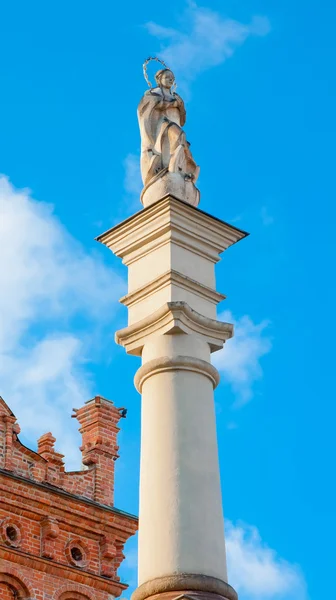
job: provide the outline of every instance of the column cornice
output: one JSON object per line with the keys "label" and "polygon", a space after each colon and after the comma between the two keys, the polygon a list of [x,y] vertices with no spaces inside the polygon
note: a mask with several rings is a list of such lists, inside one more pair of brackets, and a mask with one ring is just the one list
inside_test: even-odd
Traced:
{"label": "column cornice", "polygon": [[146,341],[153,335],[161,335],[171,333],[176,333],[195,334],[201,337],[209,344],[211,352],[221,349],[226,341],[233,336],[233,325],[206,317],[191,308],[186,302],[177,301],[175,302],[168,302],[151,314],[143,319],[127,327],[116,332],[115,337],[116,343],[125,347],[127,353],[139,356]]}
{"label": "column cornice", "polygon": [[219,254],[249,234],[205,212],[169,195],[163,198],[97,237],[96,240],[111,249],[113,253],[122,258],[124,263],[128,265],[158,246],[171,240],[194,251],[215,262],[219,261]]}

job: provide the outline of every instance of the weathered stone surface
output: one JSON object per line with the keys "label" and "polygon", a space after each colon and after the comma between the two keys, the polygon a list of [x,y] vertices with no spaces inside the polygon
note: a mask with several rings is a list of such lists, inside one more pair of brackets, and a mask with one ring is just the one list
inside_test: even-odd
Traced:
{"label": "weathered stone surface", "polygon": [[161,69],[155,76],[158,86],[145,92],[138,106],[138,116],[141,138],[141,171],[144,187],[141,197],[141,201],[144,206],[149,206],[166,195],[170,194],[194,206],[198,205],[200,197],[199,191],[195,186],[199,173],[199,168],[193,158],[183,127],[186,120],[186,113],[183,99],[176,93],[171,90],[176,78],[170,69]]}
{"label": "weathered stone surface", "polygon": [[179,573],[167,576],[153,579],[143,584],[136,589],[132,596],[132,600],[146,600],[150,598],[152,600],[237,600],[237,592],[227,583],[217,578],[199,574]]}

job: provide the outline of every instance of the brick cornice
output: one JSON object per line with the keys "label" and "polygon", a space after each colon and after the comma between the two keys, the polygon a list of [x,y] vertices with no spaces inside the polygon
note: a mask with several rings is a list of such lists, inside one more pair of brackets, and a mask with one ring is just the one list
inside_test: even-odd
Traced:
{"label": "brick cornice", "polygon": [[137,524],[133,522],[129,522],[126,518],[115,521],[108,512],[91,510],[83,512],[83,507],[69,507],[65,510],[63,505],[54,506],[33,498],[25,498],[19,495],[15,501],[9,496],[13,496],[13,492],[4,490],[0,488],[2,509],[18,516],[22,516],[36,522],[42,522],[47,516],[56,519],[64,531],[75,532],[81,536],[85,536],[92,539],[99,539],[103,536],[111,536],[123,543],[127,541],[129,537],[135,534],[137,530]]}
{"label": "brick cornice", "polygon": [[113,513],[118,517],[124,517],[132,521],[136,524],[138,523],[138,519],[136,516],[111,506],[101,504],[87,498],[73,494],[55,486],[34,481],[15,474],[0,468],[0,476],[4,476],[17,481],[42,490],[45,492],[54,494],[68,499],[72,499],[75,503],[81,503],[101,511]]}
{"label": "brick cornice", "polygon": [[78,512],[75,514],[72,512],[65,512],[61,505],[58,509],[51,507],[46,504],[42,509],[38,509],[37,505],[39,502],[33,499],[30,500],[30,505],[23,505],[21,496],[15,504],[9,500],[2,498],[2,508],[18,516],[22,516],[31,520],[41,522],[45,517],[49,515],[58,520],[64,531],[75,531],[79,535],[84,535],[89,538],[98,540],[103,536],[113,536],[124,543],[136,532],[137,526],[132,529],[126,524],[114,523],[107,514],[103,520],[101,514],[91,514],[85,513],[85,517],[83,520],[83,512]]}

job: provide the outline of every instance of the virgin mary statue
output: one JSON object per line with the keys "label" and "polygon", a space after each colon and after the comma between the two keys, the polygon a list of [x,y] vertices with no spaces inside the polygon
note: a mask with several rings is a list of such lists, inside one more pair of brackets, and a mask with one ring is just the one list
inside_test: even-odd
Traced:
{"label": "virgin mary statue", "polygon": [[158,71],[155,76],[157,87],[149,89],[142,98],[138,107],[138,116],[141,138],[141,171],[143,183],[146,187],[152,181],[162,176],[167,172],[180,174],[185,181],[189,181],[195,184],[199,174],[199,169],[193,158],[183,129],[186,119],[186,113],[183,100],[178,94],[172,91],[175,79],[174,74],[167,67]]}

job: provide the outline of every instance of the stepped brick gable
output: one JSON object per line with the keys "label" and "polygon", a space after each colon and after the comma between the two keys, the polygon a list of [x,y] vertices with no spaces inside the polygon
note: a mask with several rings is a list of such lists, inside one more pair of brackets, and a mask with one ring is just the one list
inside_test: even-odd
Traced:
{"label": "stepped brick gable", "polygon": [[119,595],[128,587],[120,581],[117,571],[124,557],[123,550],[125,542],[137,531],[137,518],[115,508],[113,502],[115,461],[118,457],[117,435],[119,430],[118,423],[125,411],[115,407],[113,403],[97,395],[82,407],[74,410],[73,417],[78,419],[82,436],[82,454],[83,470],[72,472],[65,471],[63,456],[55,450],[55,439],[50,431],[39,438],[37,452],[24,446],[18,436],[20,429],[15,416],[0,396],[0,600],[102,600],[108,600]]}

